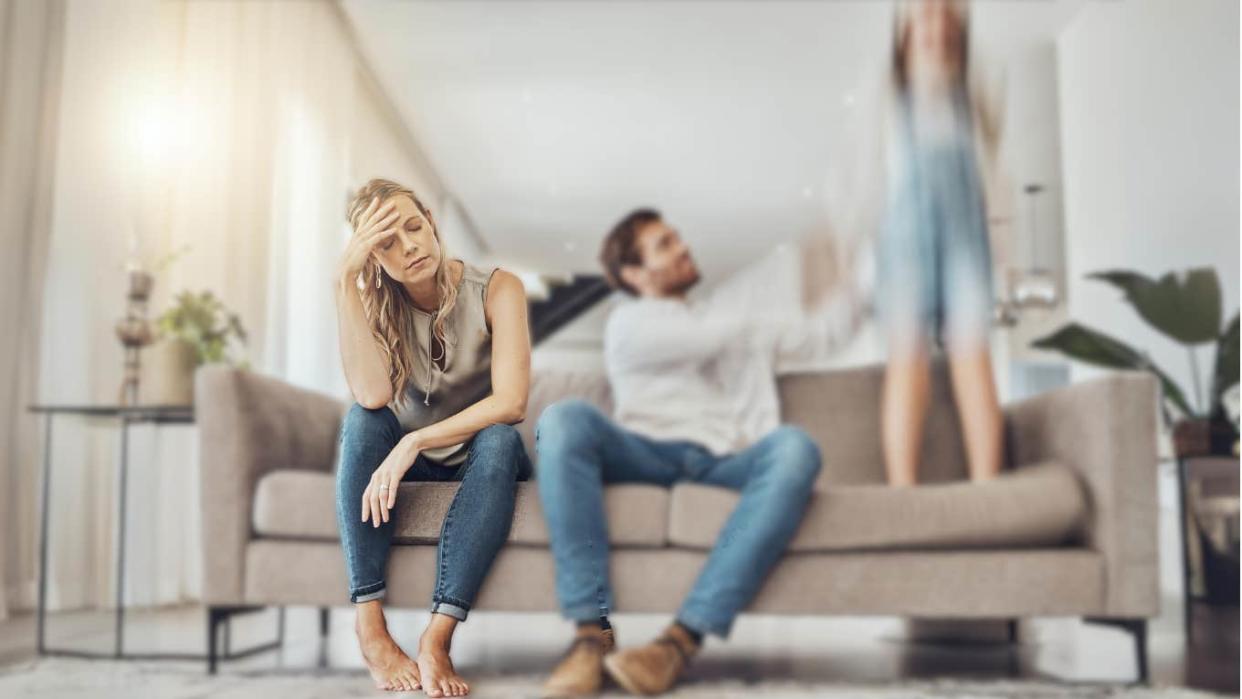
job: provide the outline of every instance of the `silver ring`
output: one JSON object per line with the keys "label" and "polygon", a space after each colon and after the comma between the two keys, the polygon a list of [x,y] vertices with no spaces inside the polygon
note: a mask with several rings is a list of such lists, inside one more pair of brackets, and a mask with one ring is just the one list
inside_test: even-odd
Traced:
{"label": "silver ring", "polygon": [[389,487],[388,484],[383,484],[379,487],[381,491],[386,490],[388,490]]}

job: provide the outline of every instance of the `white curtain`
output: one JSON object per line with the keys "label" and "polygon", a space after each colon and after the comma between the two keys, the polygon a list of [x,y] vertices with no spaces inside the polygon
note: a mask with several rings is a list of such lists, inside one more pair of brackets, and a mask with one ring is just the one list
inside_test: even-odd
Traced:
{"label": "white curtain", "polygon": [[8,615],[8,609],[29,606],[35,594],[31,572],[35,566],[37,470],[39,422],[25,409],[35,396],[43,275],[46,262],[50,213],[64,13],[64,3],[57,0],[0,0],[0,249],[0,325],[8,339],[0,344],[0,423],[0,585],[0,620]]}
{"label": "white curtain", "polygon": [[[188,2],[68,0],[58,151],[42,321],[38,401],[62,403],[114,403],[123,361],[112,325],[124,314],[124,266],[133,256],[150,263],[176,251],[186,250],[158,274],[149,313],[153,318],[182,290],[210,290],[240,317],[250,335],[245,354],[254,369],[345,398],[330,281],[348,230],[344,220],[346,197],[368,177],[383,176],[409,183],[432,203],[450,199],[362,58],[344,16],[332,2]],[[197,599],[201,553],[196,443],[193,427],[135,427],[129,445],[126,603],[164,604]],[[112,605],[118,444],[113,426],[58,418],[54,440],[50,607],[57,608]],[[16,549],[34,550],[36,514],[5,508]],[[34,560],[28,553],[9,566],[6,583],[33,588]],[[476,253],[472,232],[462,226],[444,233],[456,254]],[[37,459],[11,457],[10,474],[29,480],[37,471]]]}

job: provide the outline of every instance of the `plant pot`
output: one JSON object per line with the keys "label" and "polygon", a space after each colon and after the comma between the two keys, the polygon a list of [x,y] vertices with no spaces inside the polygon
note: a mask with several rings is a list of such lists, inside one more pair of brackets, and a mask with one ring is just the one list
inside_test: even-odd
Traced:
{"label": "plant pot", "polygon": [[143,359],[143,371],[145,378],[143,385],[143,403],[154,405],[193,405],[194,374],[197,364],[197,355],[195,347],[191,343],[181,340],[162,340],[148,348]]}
{"label": "plant pot", "polygon": [[1181,420],[1173,426],[1173,444],[1175,453],[1178,458],[1213,455],[1224,456],[1233,456],[1235,443],[1238,437],[1231,424],[1226,421],[1220,421],[1203,418]]}

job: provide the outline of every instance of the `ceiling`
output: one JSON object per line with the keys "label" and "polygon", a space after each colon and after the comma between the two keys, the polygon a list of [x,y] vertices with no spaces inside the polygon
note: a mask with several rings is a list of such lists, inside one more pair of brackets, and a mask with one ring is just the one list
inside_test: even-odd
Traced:
{"label": "ceiling", "polygon": [[[345,0],[342,4],[365,56],[413,135],[499,260],[534,271],[596,271],[595,254],[602,235],[622,214],[639,205],[658,207],[690,243],[709,281],[731,270],[771,244],[814,230],[821,223],[823,182],[843,125],[869,68],[884,60],[892,15],[890,2],[714,2],[706,1],[400,2]],[[981,53],[1001,61],[1024,47],[1048,43],[1081,5],[1081,0],[982,2],[974,7],[972,33]]]}

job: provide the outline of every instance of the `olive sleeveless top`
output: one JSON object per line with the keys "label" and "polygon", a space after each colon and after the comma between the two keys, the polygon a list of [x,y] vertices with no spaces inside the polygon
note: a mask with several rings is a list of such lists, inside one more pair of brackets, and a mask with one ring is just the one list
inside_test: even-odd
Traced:
{"label": "olive sleeveless top", "polygon": [[[403,307],[412,333],[415,361],[403,404],[398,407],[396,399],[388,404],[406,433],[448,418],[491,392],[491,333],[487,325],[484,308],[489,280],[498,267],[486,270],[465,262],[457,288],[457,300],[446,317],[446,346],[442,348],[433,335],[437,311],[426,312],[407,302]],[[468,453],[468,441],[461,444],[425,449],[421,453],[433,461],[446,465],[457,465],[464,461]]]}

